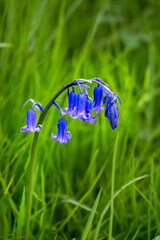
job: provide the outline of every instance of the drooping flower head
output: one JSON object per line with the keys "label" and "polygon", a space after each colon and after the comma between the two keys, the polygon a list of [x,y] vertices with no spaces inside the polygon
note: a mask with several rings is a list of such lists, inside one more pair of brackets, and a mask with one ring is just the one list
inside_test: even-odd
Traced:
{"label": "drooping flower head", "polygon": [[[98,87],[97,85],[94,89],[93,95],[94,93],[94,98],[92,106],[92,109],[95,110],[97,115],[100,113],[100,110],[104,110],[105,108],[105,115],[108,119],[113,129],[117,127],[118,123],[118,116],[119,116],[118,112],[118,108],[116,104],[117,97],[118,99],[121,105],[122,105],[121,101],[118,95],[110,90],[109,86],[104,81],[99,78],[95,78],[88,80],[82,79],[74,80],[73,82],[79,84],[77,85],[88,83],[94,83],[92,82],[98,83]],[[78,118],[84,121],[87,119],[86,121],[90,121],[91,119],[95,119],[95,117],[87,118],[86,115],[85,110]],[[105,107],[101,107],[102,104],[106,106]],[[96,123],[96,122],[97,121],[93,122]]]}
{"label": "drooping flower head", "polygon": [[74,111],[77,104],[77,100],[78,96],[77,92],[74,91],[74,87],[72,87],[72,91],[69,92],[69,87],[68,90],[68,94],[67,92],[68,99],[68,103],[69,101],[67,108],[64,109],[65,114],[66,113],[69,113],[71,117],[72,115],[72,114]]}
{"label": "drooping flower head", "polygon": [[77,104],[75,108],[75,110],[72,115],[73,118],[77,118],[81,116],[81,114],[82,116],[85,110],[85,103],[86,97],[84,93],[79,93],[78,96],[77,100]]}
{"label": "drooping flower head", "polygon": [[[95,124],[96,122],[96,117],[91,116],[92,103],[88,93],[88,88],[90,87],[84,84],[85,82],[89,83],[93,83],[89,80],[79,79],[78,80],[74,80],[73,83],[77,83],[75,84],[78,85],[80,90],[80,93],[78,94],[75,92],[73,87],[72,86],[73,91],[69,92],[69,89],[68,92],[68,100],[69,102],[67,108],[64,109],[64,112],[69,113],[71,118],[77,118],[82,121],[85,122],[89,121],[90,123]],[[82,93],[82,88],[84,91],[84,93]]]}
{"label": "drooping flower head", "polygon": [[22,110],[26,104],[30,101],[31,101],[33,105],[32,104],[31,110],[30,108],[27,112],[26,119],[26,126],[22,127],[21,130],[23,132],[29,131],[34,132],[39,132],[41,130],[42,126],[43,125],[37,125],[36,127],[36,117],[37,119],[36,111],[33,109],[34,107],[41,112],[43,112],[43,108],[41,104],[38,102],[36,102],[32,99],[28,99],[30,100],[27,100],[23,106]]}
{"label": "drooping flower head", "polygon": [[[85,104],[86,94],[84,93],[82,93],[82,89],[80,84],[78,80],[76,83],[79,87],[80,91],[80,93],[76,95],[77,96],[73,99],[72,97],[72,106],[74,106],[70,112],[70,117],[74,118],[78,118],[83,115],[83,114],[85,110]],[[85,90],[86,91],[87,91],[86,87]],[[84,85],[81,86],[84,87]],[[74,93],[75,95],[75,92]]]}
{"label": "drooping flower head", "polygon": [[103,91],[101,86],[98,84],[99,85],[95,87],[94,90],[94,100],[92,105],[92,109],[95,110],[96,110],[96,111],[97,116],[100,112],[101,107],[100,107],[102,103],[101,104],[102,95]]}
{"label": "drooping flower head", "polygon": [[58,121],[57,126],[58,130],[57,131],[57,135],[53,135],[53,131],[51,131],[51,135],[52,139],[59,141],[61,142],[59,143],[64,143],[66,144],[68,140],[72,139],[71,138],[71,134],[70,132],[66,130],[67,126],[67,122],[66,121],[63,117],[64,113],[65,114],[62,110],[60,106],[57,104],[55,100],[54,101],[53,99],[52,104],[58,108],[61,115],[61,117]]}
{"label": "drooping flower head", "polygon": [[[94,125],[97,121],[95,116],[92,116],[92,110],[96,110],[97,116],[101,110],[105,109],[105,116],[107,117],[110,124],[113,129],[117,128],[118,122],[118,116],[119,118],[118,108],[116,104],[117,98],[122,106],[121,100],[118,95],[110,90],[109,86],[100,78],[93,78],[88,80],[86,79],[76,79],[71,83],[65,84],[63,88],[56,94],[54,98],[55,98],[62,92],[66,89],[68,89],[67,93],[68,99],[68,105],[63,111],[60,107],[55,100],[51,100],[45,109],[44,115],[40,118],[39,123],[43,122],[44,117],[51,105],[51,103],[58,108],[61,115],[61,117],[58,121],[57,125],[58,129],[57,131],[57,135],[53,135],[53,130],[51,133],[52,138],[55,140],[60,141],[60,143],[67,143],[67,141],[71,139],[71,135],[69,131],[67,131],[67,123],[63,116],[68,113],[72,118],[76,118],[85,122],[89,122]],[[26,125],[20,130],[23,132],[28,131],[35,132],[39,132],[43,125],[36,125],[36,119],[37,117],[36,112],[33,108],[35,108],[41,112],[43,112],[43,107],[39,102],[35,102],[33,99],[29,99],[24,105],[25,106],[27,102],[32,101],[32,107],[28,110],[27,114]],[[94,97],[93,102],[89,95],[88,90],[89,86],[86,84],[92,84],[94,83],[98,84],[94,89],[93,93]],[[79,86],[80,92],[79,94],[74,90],[74,85]],[[72,87],[72,91],[69,90],[70,87]],[[103,108],[102,105],[106,105]]]}
{"label": "drooping flower head", "polygon": [[111,101],[110,99],[107,103],[107,104],[105,112],[105,116],[108,118],[108,122],[109,121],[112,128],[113,129],[115,129],[118,125],[118,119],[119,115],[118,108],[116,104],[117,99],[115,97],[115,99]]}
{"label": "drooping flower head", "polygon": [[85,108],[82,115],[77,119],[79,119],[83,121],[84,122],[88,122],[88,121],[92,124],[96,124],[97,121],[95,116],[91,116],[92,112],[91,110],[92,108],[92,102],[90,98],[88,97],[86,97],[85,102]]}
{"label": "drooping flower head", "polygon": [[57,136],[55,135],[53,135],[53,131],[52,130],[51,135],[52,139],[53,139],[60,142],[60,143],[64,143],[66,144],[68,140],[72,139],[71,138],[71,134],[70,132],[66,130],[67,126],[67,123],[65,119],[64,118],[60,118],[58,121],[57,126],[58,130],[57,131]]}

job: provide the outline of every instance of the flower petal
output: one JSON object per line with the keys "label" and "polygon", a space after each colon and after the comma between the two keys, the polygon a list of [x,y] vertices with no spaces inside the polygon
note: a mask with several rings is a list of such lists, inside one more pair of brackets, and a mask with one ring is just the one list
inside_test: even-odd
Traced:
{"label": "flower petal", "polygon": [[32,103],[32,104],[36,104],[34,100],[33,99],[29,99],[23,104],[22,111],[24,107],[30,100]]}
{"label": "flower petal", "polygon": [[122,108],[122,103],[120,98],[115,92],[114,94],[118,99],[121,105]]}
{"label": "flower petal", "polygon": [[74,80],[71,82],[77,84],[82,83],[88,83],[92,84],[92,81],[91,80],[83,79],[77,79],[75,80]]}
{"label": "flower petal", "polygon": [[102,79],[98,78],[94,77],[96,78],[92,78],[97,81],[98,81],[98,84],[100,82],[106,86],[109,87],[109,85],[105,83]]}
{"label": "flower petal", "polygon": [[67,125],[67,123],[65,119],[64,118],[60,118],[58,121],[57,125],[58,129],[57,132],[57,136],[53,135],[53,131],[52,130],[51,135],[52,139],[59,141],[61,142],[59,143],[64,143],[66,144],[68,140],[72,139],[71,138],[71,133],[68,131],[66,131]]}
{"label": "flower petal", "polygon": [[41,130],[42,126],[43,125],[38,125],[34,128],[34,132],[39,132]]}
{"label": "flower petal", "polygon": [[55,135],[53,135],[53,131],[51,131],[51,135],[52,139],[57,140],[57,136]]}
{"label": "flower petal", "polygon": [[29,101],[33,104],[32,107],[33,108],[34,107],[41,112],[43,112],[43,108],[40,102],[36,101],[33,100],[33,99],[29,99],[23,104],[22,111],[24,107]]}
{"label": "flower petal", "polygon": [[21,128],[22,133],[23,132],[30,131],[30,127],[27,125]]}
{"label": "flower petal", "polygon": [[43,108],[41,104],[39,103],[37,103],[32,106],[34,107],[41,112],[43,112]]}
{"label": "flower petal", "polygon": [[97,123],[97,119],[94,119],[97,117],[91,117],[89,120],[90,123],[92,124],[96,124]]}
{"label": "flower petal", "polygon": [[66,138],[67,136],[67,140],[70,140],[71,139],[71,135],[70,131],[67,131]]}

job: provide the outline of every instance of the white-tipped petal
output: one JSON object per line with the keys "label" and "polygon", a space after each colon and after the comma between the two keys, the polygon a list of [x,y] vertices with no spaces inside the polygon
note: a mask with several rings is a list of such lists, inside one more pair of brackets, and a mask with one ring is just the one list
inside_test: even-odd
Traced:
{"label": "white-tipped petal", "polygon": [[29,101],[32,102],[33,105],[36,104],[34,100],[33,99],[29,99],[23,104],[22,111],[24,107]]}

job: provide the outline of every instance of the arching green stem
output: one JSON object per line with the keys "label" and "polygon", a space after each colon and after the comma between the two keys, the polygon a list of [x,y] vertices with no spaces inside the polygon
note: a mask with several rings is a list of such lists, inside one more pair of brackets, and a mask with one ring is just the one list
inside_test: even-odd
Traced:
{"label": "arching green stem", "polygon": [[[32,200],[32,191],[33,185],[34,167],[35,157],[37,142],[39,134],[40,133],[35,132],[32,144],[31,154],[29,166],[29,170],[28,183],[26,191],[26,197],[27,203],[26,208],[25,225],[25,240],[29,240],[30,238],[30,220],[31,216]],[[55,94],[55,95],[49,102],[46,106],[44,110],[41,114],[38,121],[38,124],[42,124],[45,117],[47,113],[52,105],[52,101],[56,99],[61,93],[69,87],[73,86],[74,85],[78,85],[75,83],[70,83],[66,85]]]}

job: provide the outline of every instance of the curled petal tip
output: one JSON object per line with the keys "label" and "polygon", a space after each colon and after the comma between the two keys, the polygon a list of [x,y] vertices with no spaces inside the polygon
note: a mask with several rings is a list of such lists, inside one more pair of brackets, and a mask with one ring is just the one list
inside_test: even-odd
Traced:
{"label": "curled petal tip", "polygon": [[92,79],[95,80],[100,83],[104,84],[105,86],[109,87],[109,85],[105,83],[102,79],[96,77]]}
{"label": "curled petal tip", "polygon": [[118,98],[120,105],[121,103],[121,108],[122,106],[122,102],[120,98],[117,94],[114,95]]}
{"label": "curled petal tip", "polygon": [[33,100],[33,99],[29,99],[23,104],[22,111],[24,107],[29,101],[32,103],[32,109],[34,107],[41,112],[43,112],[43,108],[40,102],[36,101]]}
{"label": "curled petal tip", "polygon": [[32,106],[34,107],[41,112],[43,112],[43,108],[41,104],[37,103],[34,105]]}
{"label": "curled petal tip", "polygon": [[23,104],[22,109],[22,111],[25,106],[29,101],[33,103],[31,104],[35,104],[35,101],[33,99],[29,99]]}
{"label": "curled petal tip", "polygon": [[67,131],[67,135],[65,136],[67,136],[67,140],[70,140],[71,139],[71,135],[70,131]]}
{"label": "curled petal tip", "polygon": [[21,132],[24,132],[29,131],[29,126],[27,125],[21,128]]}
{"label": "curled petal tip", "polygon": [[53,99],[52,104],[58,108],[61,115],[61,119],[62,118],[64,114],[65,116],[66,112],[63,112],[63,111],[60,106],[59,106],[55,100],[54,101]]}

